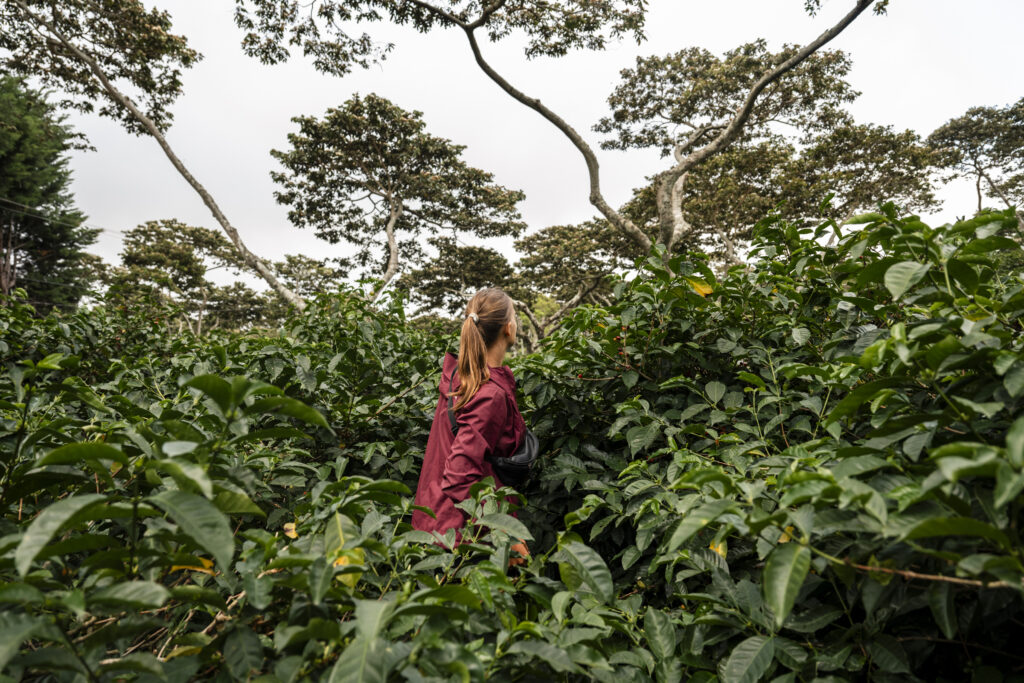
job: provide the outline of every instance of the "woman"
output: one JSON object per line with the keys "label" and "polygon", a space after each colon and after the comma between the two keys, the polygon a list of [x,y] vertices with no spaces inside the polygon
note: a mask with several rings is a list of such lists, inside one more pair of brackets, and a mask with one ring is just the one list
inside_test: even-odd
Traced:
{"label": "woman", "polygon": [[[415,497],[415,504],[433,510],[435,518],[419,510],[413,512],[412,525],[417,530],[445,532],[463,527],[467,515],[455,505],[468,498],[471,485],[487,477],[493,477],[498,487],[502,484],[487,457],[508,457],[516,451],[527,430],[515,398],[515,381],[510,369],[502,364],[507,350],[515,341],[518,326],[512,300],[500,289],[484,289],[475,294],[468,303],[461,331],[459,355],[446,354],[439,388],[440,393]],[[454,398],[457,434],[453,434],[448,412],[449,391]],[[525,544],[515,544],[512,549],[526,555]]]}

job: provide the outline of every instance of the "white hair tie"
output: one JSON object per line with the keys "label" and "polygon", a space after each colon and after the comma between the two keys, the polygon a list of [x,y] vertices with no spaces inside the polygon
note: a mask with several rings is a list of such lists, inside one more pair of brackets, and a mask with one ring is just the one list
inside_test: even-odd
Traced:
{"label": "white hair tie", "polygon": [[475,322],[473,323],[479,324],[479,318],[477,314],[475,313],[469,313],[469,317]]}

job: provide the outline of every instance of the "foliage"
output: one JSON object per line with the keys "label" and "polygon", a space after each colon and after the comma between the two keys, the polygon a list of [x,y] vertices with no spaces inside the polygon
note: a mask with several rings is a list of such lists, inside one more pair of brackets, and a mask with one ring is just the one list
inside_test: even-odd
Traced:
{"label": "foliage", "polygon": [[[1004,107],[972,107],[963,116],[952,119],[932,133],[928,141],[941,155],[943,166],[955,177],[966,176],[975,178],[978,198],[978,211],[982,209],[983,197],[987,194],[996,198],[1008,207],[1024,205],[1024,97],[1015,103]],[[1024,227],[1024,218],[1018,213],[1019,222]]]}
{"label": "foliage", "polygon": [[[99,103],[98,113],[116,120],[132,133],[141,134],[146,130],[132,113],[109,99],[104,85],[78,52],[85,52],[110,82],[126,90],[144,113],[161,130],[167,130],[173,118],[169,108],[181,93],[181,70],[191,67],[201,56],[189,47],[184,37],[172,34],[169,13],[156,9],[148,10],[137,0],[16,0],[0,6],[0,60],[6,73],[40,79],[43,85],[59,90],[66,97],[60,104],[86,112],[94,111]],[[64,42],[46,34],[44,22],[60,31],[68,40]]]}
{"label": "foliage", "polygon": [[421,267],[402,276],[398,283],[398,288],[409,292],[411,301],[419,305],[424,310],[443,310],[455,315],[464,310],[466,303],[475,292],[486,287],[499,287],[516,297],[517,284],[515,272],[505,257],[494,249],[487,247],[458,244],[452,237],[434,237],[429,241],[437,251],[437,256],[427,262]]}
{"label": "foliage", "polygon": [[[994,267],[993,254],[1020,248],[998,234],[1015,220],[1005,211],[934,229],[888,205],[842,230],[836,247],[822,246],[834,222],[812,230],[773,217],[755,235],[756,266],[715,277],[702,260],[653,254],[638,264],[640,276],[617,283],[610,305],[579,307],[538,352],[514,359],[524,413],[543,443],[542,473],[514,518],[506,494],[480,486],[464,507],[474,521],[462,546],[408,528],[419,459],[436,405],[439,358],[455,339],[416,330],[395,301],[378,311],[358,296],[323,297],[274,336],[213,331],[207,339],[169,334],[162,320],[97,310],[39,320],[22,304],[0,311],[4,373],[0,380],[0,657],[8,674],[63,679],[461,680],[959,680],[1015,667],[1014,628],[1023,612],[1019,529],[1024,482],[1021,325],[1024,281]],[[518,538],[529,538],[534,557],[518,574],[506,572],[509,547]]]}
{"label": "foliage", "polygon": [[271,175],[283,188],[274,194],[279,202],[290,206],[289,218],[295,226],[312,228],[318,237],[333,243],[343,240],[359,248],[354,259],[362,266],[382,264],[370,273],[381,276],[385,285],[397,274],[400,262],[422,261],[422,235],[437,235],[440,231],[461,232],[487,237],[518,234],[524,227],[515,206],[525,195],[494,184],[492,174],[469,166],[460,158],[464,147],[427,133],[421,112],[407,112],[381,97],[372,94],[364,97],[354,96],[339,108],[330,109],[323,118],[296,117],[300,130],[288,136],[292,150],[271,152],[286,170]]}
{"label": "foliage", "polygon": [[77,144],[77,137],[43,94],[28,87],[18,78],[3,75],[0,79],[0,231],[0,293],[8,296],[16,285],[26,290],[30,301],[42,309],[53,306],[72,309],[89,290],[92,278],[91,257],[84,250],[95,242],[99,231],[83,225],[84,215],[76,209],[69,188],[72,179],[66,151]]}

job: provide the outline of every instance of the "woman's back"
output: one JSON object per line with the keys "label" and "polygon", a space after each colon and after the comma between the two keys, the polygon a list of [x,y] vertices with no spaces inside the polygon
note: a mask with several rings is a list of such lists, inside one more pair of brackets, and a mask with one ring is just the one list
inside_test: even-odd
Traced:
{"label": "woman's back", "polygon": [[481,384],[474,394],[456,413],[457,434],[453,433],[448,413],[449,388],[457,392],[460,386],[457,357],[450,353],[444,357],[438,400],[416,492],[415,504],[433,510],[436,519],[419,510],[413,512],[412,526],[418,530],[443,532],[462,527],[465,521],[465,514],[455,506],[459,502],[468,498],[470,486],[486,477],[493,477],[498,486],[502,485],[487,457],[507,457],[515,452],[525,433],[525,425],[515,400],[515,379],[507,366],[489,367],[489,378]]}

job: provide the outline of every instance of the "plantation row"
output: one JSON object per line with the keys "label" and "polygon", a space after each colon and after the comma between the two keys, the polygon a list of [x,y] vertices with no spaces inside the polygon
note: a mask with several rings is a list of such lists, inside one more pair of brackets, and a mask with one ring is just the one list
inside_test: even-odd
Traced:
{"label": "plantation row", "polygon": [[[162,319],[103,309],[41,320],[24,304],[0,308],[0,669],[12,680],[46,677],[50,680],[473,681],[552,680],[645,681],[1014,680],[1024,670],[1021,536],[1024,451],[1021,254],[1012,213],[990,213],[950,226],[931,228],[889,206],[846,227],[834,247],[826,247],[834,223],[811,231],[770,219],[756,229],[752,268],[718,278],[698,259],[649,257],[635,279],[619,281],[611,307],[580,307],[537,353],[513,358],[525,418],[542,441],[542,468],[515,517],[505,496],[481,485],[465,508],[477,522],[458,549],[409,527],[412,497],[435,403],[441,357],[457,340],[410,325],[397,302],[374,308],[356,296],[321,299],[279,334],[171,335]],[[506,574],[509,545],[526,537],[534,554],[528,566]]]}

